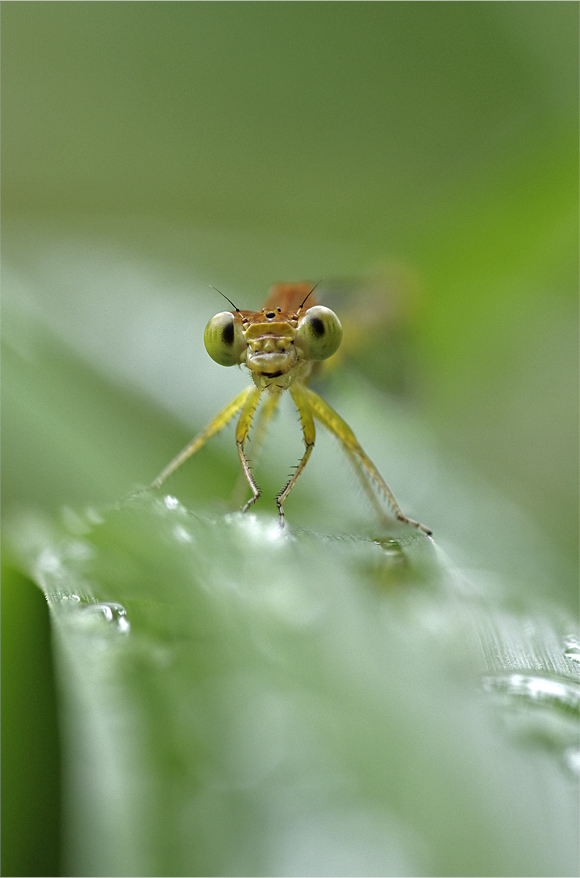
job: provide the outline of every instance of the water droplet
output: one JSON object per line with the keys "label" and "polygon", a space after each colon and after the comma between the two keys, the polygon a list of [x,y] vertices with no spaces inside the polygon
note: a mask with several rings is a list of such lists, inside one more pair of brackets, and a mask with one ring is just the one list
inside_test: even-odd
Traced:
{"label": "water droplet", "polygon": [[402,554],[402,550],[401,546],[400,541],[390,538],[377,538],[372,541],[378,545],[389,554],[394,553],[398,554]]}
{"label": "water droplet", "polygon": [[194,540],[192,536],[183,526],[178,525],[173,528],[173,534],[176,540],[183,543],[190,543]]}
{"label": "water droplet", "polygon": [[236,527],[244,539],[248,538],[262,545],[265,540],[269,542],[283,544],[288,533],[280,527],[278,518],[270,518],[268,519],[260,518],[253,513],[234,512],[225,514],[223,519],[225,523]]}
{"label": "water droplet", "polygon": [[179,500],[171,495],[166,495],[164,498],[164,502],[167,509],[172,510],[178,509],[180,506]]}
{"label": "water droplet", "polygon": [[84,616],[96,618],[101,617],[108,623],[112,624],[119,633],[125,634],[130,631],[130,624],[128,619],[126,610],[121,604],[113,602],[97,602],[84,607],[82,611]]}
{"label": "water droplet", "polygon": [[564,752],[564,760],[566,765],[571,772],[576,775],[580,775],[580,750],[576,747],[569,747]]}
{"label": "water droplet", "polygon": [[565,647],[564,656],[570,660],[576,662],[580,662],[580,643],[576,637],[572,636],[568,636],[565,640]]}
{"label": "water droplet", "polygon": [[91,507],[86,507],[86,515],[87,519],[91,524],[98,525],[104,523],[104,519],[98,511]]}
{"label": "water droplet", "polygon": [[63,576],[62,562],[60,557],[52,548],[48,547],[41,552],[38,562],[39,570],[48,574],[59,575]]}
{"label": "water droplet", "polygon": [[555,703],[566,708],[576,710],[580,709],[580,684],[552,677],[545,676],[518,674],[509,674],[484,678],[484,687],[489,691],[504,693],[510,696],[523,697],[535,703]]}

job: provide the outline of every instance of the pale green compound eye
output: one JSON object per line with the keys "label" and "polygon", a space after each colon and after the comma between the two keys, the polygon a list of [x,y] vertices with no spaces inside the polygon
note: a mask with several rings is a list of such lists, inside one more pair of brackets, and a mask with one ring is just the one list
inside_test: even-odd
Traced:
{"label": "pale green compound eye", "polygon": [[214,361],[223,366],[231,366],[239,364],[242,360],[246,345],[241,325],[235,318],[232,312],[224,311],[211,318],[204,331],[204,343],[208,354]]}
{"label": "pale green compound eye", "polygon": [[300,322],[296,337],[296,344],[301,350],[304,358],[318,361],[327,359],[335,353],[340,345],[343,333],[341,324],[336,314],[326,307],[316,305],[308,310]]}

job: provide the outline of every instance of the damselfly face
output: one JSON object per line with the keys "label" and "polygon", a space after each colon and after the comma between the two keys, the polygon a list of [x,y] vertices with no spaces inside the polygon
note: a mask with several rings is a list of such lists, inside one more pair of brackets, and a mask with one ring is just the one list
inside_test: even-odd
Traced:
{"label": "damselfly face", "polygon": [[[208,354],[221,365],[246,365],[252,374],[254,382],[259,388],[286,389],[297,379],[304,381],[308,378],[314,362],[327,359],[337,351],[342,339],[342,325],[333,311],[312,301],[312,290],[308,284],[277,284],[261,312],[241,311],[223,311],[213,317],[205,328],[204,341]],[[307,298],[311,300],[310,307],[304,307]]]}

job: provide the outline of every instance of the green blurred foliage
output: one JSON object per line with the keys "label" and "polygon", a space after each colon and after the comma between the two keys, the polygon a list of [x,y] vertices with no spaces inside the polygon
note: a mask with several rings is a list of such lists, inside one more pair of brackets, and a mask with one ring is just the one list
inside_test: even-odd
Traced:
{"label": "green blurred foliage", "polygon": [[288,232],[362,239],[368,244],[391,247],[408,235],[415,240],[418,211],[426,221],[445,192],[445,203],[505,166],[506,154],[530,151],[530,142],[541,147],[546,137],[557,146],[568,126],[575,127],[576,8],[567,4],[526,4],[518,11],[482,3],[307,4],[123,4],[113,10],[106,4],[31,3],[8,6],[4,25],[6,90],[4,110],[11,122],[6,135],[6,206],[18,209],[176,214],[243,227],[285,228]]}
{"label": "green blurred foliage", "polygon": [[2,617],[8,624],[3,625],[2,638],[2,782],[3,788],[2,829],[2,875],[19,875],[42,876],[60,874],[60,744],[56,711],[55,684],[53,676],[48,611],[46,601],[36,585],[3,561],[2,572]]}
{"label": "green blurred foliage", "polygon": [[[8,514],[109,503],[154,476],[197,427],[234,393],[212,364],[183,359],[176,329],[187,326],[191,348],[201,349],[201,329],[215,306],[200,290],[212,282],[245,307],[259,307],[269,284],[280,279],[326,278],[326,293],[350,319],[342,365],[330,374],[327,387],[384,471],[389,484],[395,461],[417,513],[470,564],[507,570],[523,603],[526,584],[575,608],[578,535],[577,220],[578,112],[578,6],[574,3],[28,3],[3,4],[3,258],[5,262],[3,500]],[[296,523],[348,530],[358,515],[320,493],[337,466],[322,438],[311,466],[290,507]],[[186,498],[225,504],[238,471],[231,435],[215,442],[176,483]],[[280,454],[265,458],[262,481],[271,495],[293,457],[280,428],[273,441]],[[30,661],[45,662],[46,644],[30,628]],[[11,603],[3,618],[7,629],[17,624]],[[48,705],[44,723],[56,734]],[[393,398],[385,416],[385,388]]]}
{"label": "green blurred foliage", "polygon": [[5,6],[3,33],[3,202],[8,250],[12,216],[46,216],[73,229],[99,230],[148,254],[241,294],[257,307],[269,283],[281,278],[357,275],[395,259],[418,275],[422,300],[412,328],[421,402],[444,440],[528,508],[565,552],[574,553],[577,533],[576,476],[577,5],[568,3],[179,4],[32,3]]}

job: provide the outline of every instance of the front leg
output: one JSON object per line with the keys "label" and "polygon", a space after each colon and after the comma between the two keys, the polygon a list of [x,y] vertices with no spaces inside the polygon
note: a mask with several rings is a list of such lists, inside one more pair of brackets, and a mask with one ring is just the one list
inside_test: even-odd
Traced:
{"label": "front leg", "polygon": [[261,494],[250,469],[249,463],[245,454],[245,446],[254,414],[261,397],[262,389],[255,386],[249,390],[247,397],[244,403],[236,429],[236,441],[241,464],[246,478],[252,491],[253,496],[244,506],[242,511],[245,512],[257,501]]}
{"label": "front leg", "polygon": [[[279,403],[280,397],[279,393],[266,392],[263,400],[253,422],[253,431],[251,441],[251,446],[252,458],[255,464],[256,459],[260,452],[267,430],[269,424]],[[233,494],[232,499],[232,505],[239,506],[243,504],[243,499],[247,491],[246,486],[247,480],[245,472],[240,472]]]}
{"label": "front leg", "polygon": [[283,504],[306,465],[313,449],[315,441],[315,427],[313,418],[310,407],[303,388],[299,384],[295,383],[289,389],[300,416],[305,447],[305,452],[288,482],[276,499],[280,520],[280,526],[284,527],[284,519]]}

